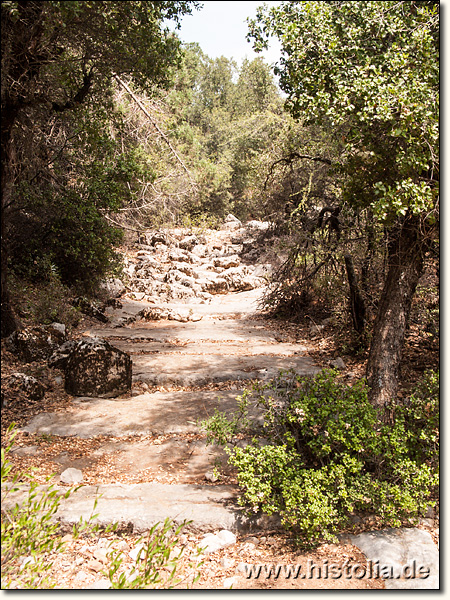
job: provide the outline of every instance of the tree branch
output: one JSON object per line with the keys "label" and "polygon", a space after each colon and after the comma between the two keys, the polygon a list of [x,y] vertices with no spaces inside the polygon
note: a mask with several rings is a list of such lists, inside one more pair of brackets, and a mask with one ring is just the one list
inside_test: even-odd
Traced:
{"label": "tree branch", "polygon": [[92,68],[89,73],[85,73],[83,77],[83,85],[73,97],[64,104],[59,104],[55,102],[52,103],[52,108],[57,112],[62,112],[66,110],[70,110],[81,104],[89,93],[92,83],[94,74]]}
{"label": "tree branch", "polygon": [[132,91],[127,84],[120,79],[117,75],[114,75],[115,80],[121,85],[136,103],[142,111],[147,117],[169,147],[175,157],[188,175],[191,182],[193,183],[193,180],[191,174],[186,166],[176,151],[173,147],[169,139],[159,127],[154,120],[150,114],[142,103]]}
{"label": "tree branch", "polygon": [[269,178],[272,176],[274,168],[281,163],[290,164],[296,159],[302,159],[311,160],[317,162],[321,162],[325,164],[332,165],[332,161],[326,158],[318,157],[314,157],[307,155],[301,155],[296,152],[292,152],[286,157],[281,158],[273,163],[270,168],[269,173],[266,178],[264,185],[264,189],[265,191]]}

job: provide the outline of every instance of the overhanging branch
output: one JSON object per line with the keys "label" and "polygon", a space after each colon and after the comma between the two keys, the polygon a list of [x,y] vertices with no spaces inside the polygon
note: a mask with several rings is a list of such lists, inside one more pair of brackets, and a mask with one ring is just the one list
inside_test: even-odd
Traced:
{"label": "overhanging branch", "polygon": [[297,159],[302,159],[311,160],[317,162],[321,162],[330,166],[332,165],[332,161],[326,158],[320,157],[315,157],[308,155],[302,155],[296,152],[291,152],[288,157],[284,157],[274,162],[271,166],[268,174],[265,181],[264,186],[264,190],[265,190],[269,179],[272,175],[275,167],[281,163],[290,164]]}

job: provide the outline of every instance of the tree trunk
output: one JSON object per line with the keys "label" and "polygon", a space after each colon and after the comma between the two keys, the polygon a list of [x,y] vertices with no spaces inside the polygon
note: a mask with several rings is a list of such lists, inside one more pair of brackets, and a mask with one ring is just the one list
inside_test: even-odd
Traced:
{"label": "tree trunk", "polygon": [[423,269],[424,259],[428,244],[424,239],[420,218],[408,216],[395,229],[392,233],[388,251],[388,271],[374,326],[366,373],[370,392],[369,396],[373,405],[383,405],[387,402],[396,399],[400,369],[400,363],[410,310],[415,290]]}

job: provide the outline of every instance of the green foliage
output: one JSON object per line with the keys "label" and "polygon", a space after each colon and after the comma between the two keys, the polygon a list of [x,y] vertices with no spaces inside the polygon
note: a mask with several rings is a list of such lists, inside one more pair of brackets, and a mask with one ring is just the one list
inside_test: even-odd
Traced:
{"label": "green foliage", "polygon": [[269,35],[277,35],[282,45],[282,58],[277,69],[282,89],[288,94],[287,104],[293,115],[321,125],[343,144],[339,167],[345,177],[344,198],[356,206],[371,206],[375,214],[387,224],[408,213],[421,214],[433,219],[438,196],[439,144],[439,2],[357,2],[341,1],[336,2],[289,2],[270,9],[261,9],[256,20],[250,22],[250,34],[257,48],[265,47]]}
{"label": "green foliage", "polygon": [[[102,110],[80,110],[66,117],[63,123],[54,120],[47,125],[49,131],[53,132],[54,141],[62,146],[58,153],[54,155],[50,168],[46,170],[41,163],[29,165],[22,173],[22,180],[15,190],[15,201],[22,209],[10,218],[9,236],[11,267],[14,272],[27,279],[37,281],[49,280],[56,275],[66,284],[80,286],[92,292],[101,279],[118,268],[119,264],[114,248],[122,238],[121,231],[107,220],[108,215],[118,210],[129,195],[131,186],[137,178],[144,175],[151,179],[151,173],[145,157],[139,147],[129,148],[127,152],[121,152],[113,135],[122,127],[120,116],[114,113],[108,115]],[[33,148],[37,154],[45,151],[45,145],[53,139],[50,137]],[[41,177],[44,171],[48,177]]]}
{"label": "green foliage", "polygon": [[[351,386],[338,380],[337,371],[325,370],[312,378],[299,376],[293,371],[284,372],[267,384],[258,383],[246,394],[238,412],[230,419],[218,414],[203,424],[209,439],[223,445],[228,444],[229,462],[237,468],[238,481],[243,491],[241,502],[256,512],[260,510],[268,514],[279,514],[284,525],[301,536],[303,544],[314,543],[322,539],[333,540],[336,531],[348,524],[349,516],[356,513],[375,513],[383,524],[398,526],[404,518],[411,520],[425,512],[427,506],[432,506],[438,480],[439,374],[427,373],[407,402],[388,408],[383,415],[368,402],[366,382],[361,381]],[[249,426],[247,411],[253,403],[264,416],[263,426],[253,421],[250,428],[257,434],[245,447],[234,445]],[[244,429],[237,427],[242,421]],[[391,422],[385,422],[388,414]]]}
{"label": "green foliage", "polygon": [[21,319],[34,324],[50,324],[54,322],[63,323],[68,330],[77,326],[82,318],[79,310],[72,306],[73,294],[71,289],[62,284],[58,276],[53,274],[48,277],[48,281],[32,283],[28,280],[20,279],[13,275],[10,279],[10,293],[18,314]]}
{"label": "green foliage", "polygon": [[[145,537],[138,540],[135,545],[141,545],[136,561],[136,565],[126,574],[121,569],[123,558],[123,551],[114,550],[110,553],[111,565],[105,574],[111,582],[111,589],[172,589],[182,583],[187,583],[176,573],[183,556],[182,550],[177,552],[179,541],[179,535],[188,522],[184,523],[177,527],[167,518],[164,523],[157,523],[149,531]],[[194,585],[200,576],[199,572],[192,580],[191,585]],[[198,549],[197,556],[201,555],[202,551]],[[196,567],[200,567],[202,563],[198,563]],[[191,562],[188,567],[194,567]]]}

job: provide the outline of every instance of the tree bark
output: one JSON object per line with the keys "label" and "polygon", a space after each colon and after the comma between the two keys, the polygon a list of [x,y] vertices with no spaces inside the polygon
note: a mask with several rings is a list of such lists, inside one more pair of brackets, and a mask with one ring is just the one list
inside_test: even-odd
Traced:
{"label": "tree bark", "polygon": [[382,405],[396,398],[399,380],[402,351],[413,297],[423,269],[425,255],[428,247],[427,238],[424,234],[419,217],[407,216],[392,232],[388,252],[388,271],[374,326],[366,373],[370,390],[369,397],[373,405]]}

